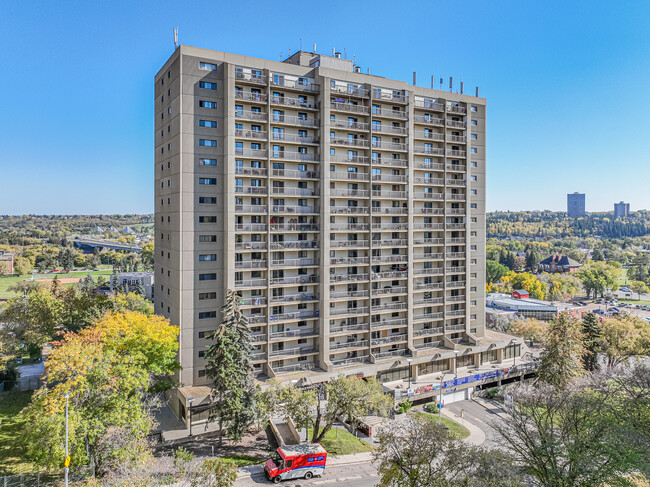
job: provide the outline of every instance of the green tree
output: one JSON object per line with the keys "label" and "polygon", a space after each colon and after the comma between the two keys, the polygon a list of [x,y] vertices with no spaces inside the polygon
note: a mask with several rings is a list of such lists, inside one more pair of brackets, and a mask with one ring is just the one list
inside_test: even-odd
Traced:
{"label": "green tree", "polygon": [[64,248],[60,250],[57,260],[60,266],[65,270],[69,271],[73,269],[76,255],[76,252],[71,248]]}
{"label": "green tree", "polygon": [[254,385],[252,359],[252,348],[247,320],[237,305],[239,297],[233,290],[228,290],[222,311],[224,316],[223,321],[216,331],[208,337],[214,341],[207,349],[205,356],[207,362],[206,374],[212,381],[210,421],[217,421],[219,428],[219,444],[220,446],[225,432],[234,440],[240,439],[244,431],[256,420],[256,402],[257,392]]}
{"label": "green tree", "polygon": [[630,284],[630,288],[633,292],[637,293],[639,301],[641,298],[641,294],[646,294],[650,292],[650,290],[644,281],[635,281]]}
{"label": "green tree", "polygon": [[581,286],[579,281],[574,276],[567,274],[554,274],[548,277],[548,298],[552,300],[569,301],[579,292]]}
{"label": "green tree", "polygon": [[615,288],[617,284],[617,279],[620,274],[620,270],[613,265],[602,262],[595,262],[591,261],[584,265],[577,271],[575,275],[581,281],[588,297],[592,292],[595,299],[599,293],[602,297],[606,290]]}
{"label": "green tree", "polygon": [[603,251],[600,249],[594,249],[592,255],[592,260],[595,261],[604,261],[605,259],[605,257]]}
{"label": "green tree", "polygon": [[517,487],[524,486],[524,474],[516,465],[513,458],[509,454],[496,450],[489,450],[472,446],[451,437],[445,428],[432,421],[417,417],[410,417],[398,423],[392,422],[380,430],[378,447],[373,453],[380,477],[379,487]]}
{"label": "green tree", "polygon": [[85,465],[93,460],[100,474],[112,471],[139,460],[148,455],[149,447],[146,436],[154,425],[149,406],[150,398],[148,392],[155,383],[157,376],[169,374],[178,368],[176,360],[178,328],[170,325],[163,317],[149,317],[136,313],[127,312],[123,314],[107,314],[92,327],[82,330],[79,334],[67,333],[51,354],[46,364],[47,384],[36,392],[27,414],[28,427],[25,436],[30,459],[39,465],[52,468],[60,466],[64,453],[64,425],[65,395],[69,393],[69,428],[70,450],[73,465]]}
{"label": "green tree", "polygon": [[502,265],[497,262],[490,260],[486,260],[486,283],[494,283],[498,282],[501,278],[507,274],[508,270],[506,266]]}
{"label": "green tree", "polygon": [[602,335],[601,344],[601,349],[607,360],[607,365],[610,369],[624,362],[631,357],[641,357],[650,353],[650,328],[646,322],[636,317],[624,316],[618,317],[606,318],[600,326]]}
{"label": "green tree", "polygon": [[582,358],[584,354],[582,327],[580,321],[566,313],[560,313],[558,317],[550,322],[548,332],[546,336],[538,372],[539,379],[558,388],[564,388],[573,380],[583,373]]}
{"label": "green tree", "polygon": [[583,363],[586,370],[591,372],[598,369],[598,354],[601,349],[601,344],[602,336],[601,327],[598,319],[594,313],[588,313],[583,316],[582,324],[583,323],[584,346]]}

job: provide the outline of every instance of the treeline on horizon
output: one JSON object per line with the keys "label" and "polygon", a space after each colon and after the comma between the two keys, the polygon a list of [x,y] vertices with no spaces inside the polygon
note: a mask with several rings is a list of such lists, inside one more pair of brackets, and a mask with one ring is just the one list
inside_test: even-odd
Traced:
{"label": "treeline on horizon", "polygon": [[582,218],[569,218],[565,212],[536,211],[514,212],[487,212],[487,238],[495,238],[514,237],[537,238],[592,237],[611,238],[642,237],[650,234],[650,215],[645,210],[631,213],[627,218],[614,218],[613,212],[592,213]]}

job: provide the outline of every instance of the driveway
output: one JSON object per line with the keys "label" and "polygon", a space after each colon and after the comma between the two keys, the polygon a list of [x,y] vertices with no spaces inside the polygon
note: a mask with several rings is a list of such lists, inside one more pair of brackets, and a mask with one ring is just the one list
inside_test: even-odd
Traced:
{"label": "driveway", "polygon": [[483,406],[472,400],[464,400],[445,405],[445,409],[459,416],[464,409],[464,421],[472,424],[482,430],[485,434],[486,439],[481,446],[490,449],[498,447],[502,442],[499,436],[489,425],[494,421],[503,421],[499,414],[503,412],[500,408],[491,408],[487,411]]}

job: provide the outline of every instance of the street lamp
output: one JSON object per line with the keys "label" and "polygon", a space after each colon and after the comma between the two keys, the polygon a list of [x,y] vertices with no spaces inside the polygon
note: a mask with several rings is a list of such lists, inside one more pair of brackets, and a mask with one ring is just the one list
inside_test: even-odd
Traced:
{"label": "street lamp", "polygon": [[192,437],[192,412],[193,414],[192,408],[192,404],[195,399],[193,398],[188,398],[187,401],[189,404],[188,408],[189,412],[189,437]]}
{"label": "street lamp", "polygon": [[[439,405],[439,425],[441,425],[441,416],[442,404],[443,398],[442,400],[443,393],[442,395],[443,388],[444,378],[447,373],[443,373],[441,379],[440,384]],[[453,373],[456,379],[457,373],[450,372],[450,374]]]}
{"label": "street lamp", "polygon": [[411,386],[412,374],[412,369],[411,367],[412,359],[407,359],[407,360],[409,371],[409,383],[408,388],[410,391]]}
{"label": "street lamp", "polygon": [[67,392],[65,395],[66,402],[65,409],[65,464],[64,462],[65,487],[68,487],[69,467],[68,455],[69,451],[68,440],[68,404],[70,395]]}

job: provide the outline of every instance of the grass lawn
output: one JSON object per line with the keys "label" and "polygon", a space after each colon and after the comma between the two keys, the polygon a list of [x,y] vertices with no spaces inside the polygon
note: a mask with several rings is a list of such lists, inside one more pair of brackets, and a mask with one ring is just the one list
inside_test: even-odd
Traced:
{"label": "grass lawn", "polygon": [[[331,428],[326,434],[321,444],[330,455],[339,455],[354,454],[354,453],[371,451],[375,448],[363,440],[355,437],[356,436],[345,430],[338,428]],[[311,439],[312,431],[311,427],[308,431],[308,435]],[[356,451],[355,448],[355,442],[356,444]]]}
{"label": "grass lawn", "polygon": [[25,424],[25,417],[19,412],[29,404],[31,396],[31,392],[10,391],[0,394],[0,475],[7,474],[23,473],[32,470],[32,465],[24,460],[24,450],[19,441]]}
{"label": "grass lawn", "polygon": [[623,302],[636,305],[650,305],[650,301],[646,300],[626,299],[618,299],[619,302]]}
{"label": "grass lawn", "polygon": [[267,460],[256,457],[245,455],[230,455],[232,456],[219,457],[226,462],[235,464],[238,467],[243,467],[252,465],[256,465],[264,463]]}
{"label": "grass lawn", "polygon": [[620,276],[618,279],[619,282],[619,286],[627,284],[627,268],[621,268],[620,271]]}
{"label": "grass lawn", "polygon": [[[447,429],[454,438],[459,439],[467,438],[470,434],[469,430],[460,424],[453,421],[443,416],[442,415],[441,421],[442,425]],[[429,413],[415,412],[411,413],[414,417],[423,419],[427,421],[438,423],[438,415],[434,415]]]}
{"label": "grass lawn", "polygon": [[[105,268],[96,272],[80,271],[74,271],[64,274],[34,274],[36,280],[51,279],[58,275],[60,279],[67,278],[75,278],[79,279],[84,278],[90,273],[95,278],[99,275],[107,276],[112,274],[112,268],[106,268],[109,266],[101,266]],[[8,299],[14,297],[16,294],[12,291],[8,291],[8,288],[24,280],[31,279],[32,275],[17,276],[0,276],[0,299]]]}

